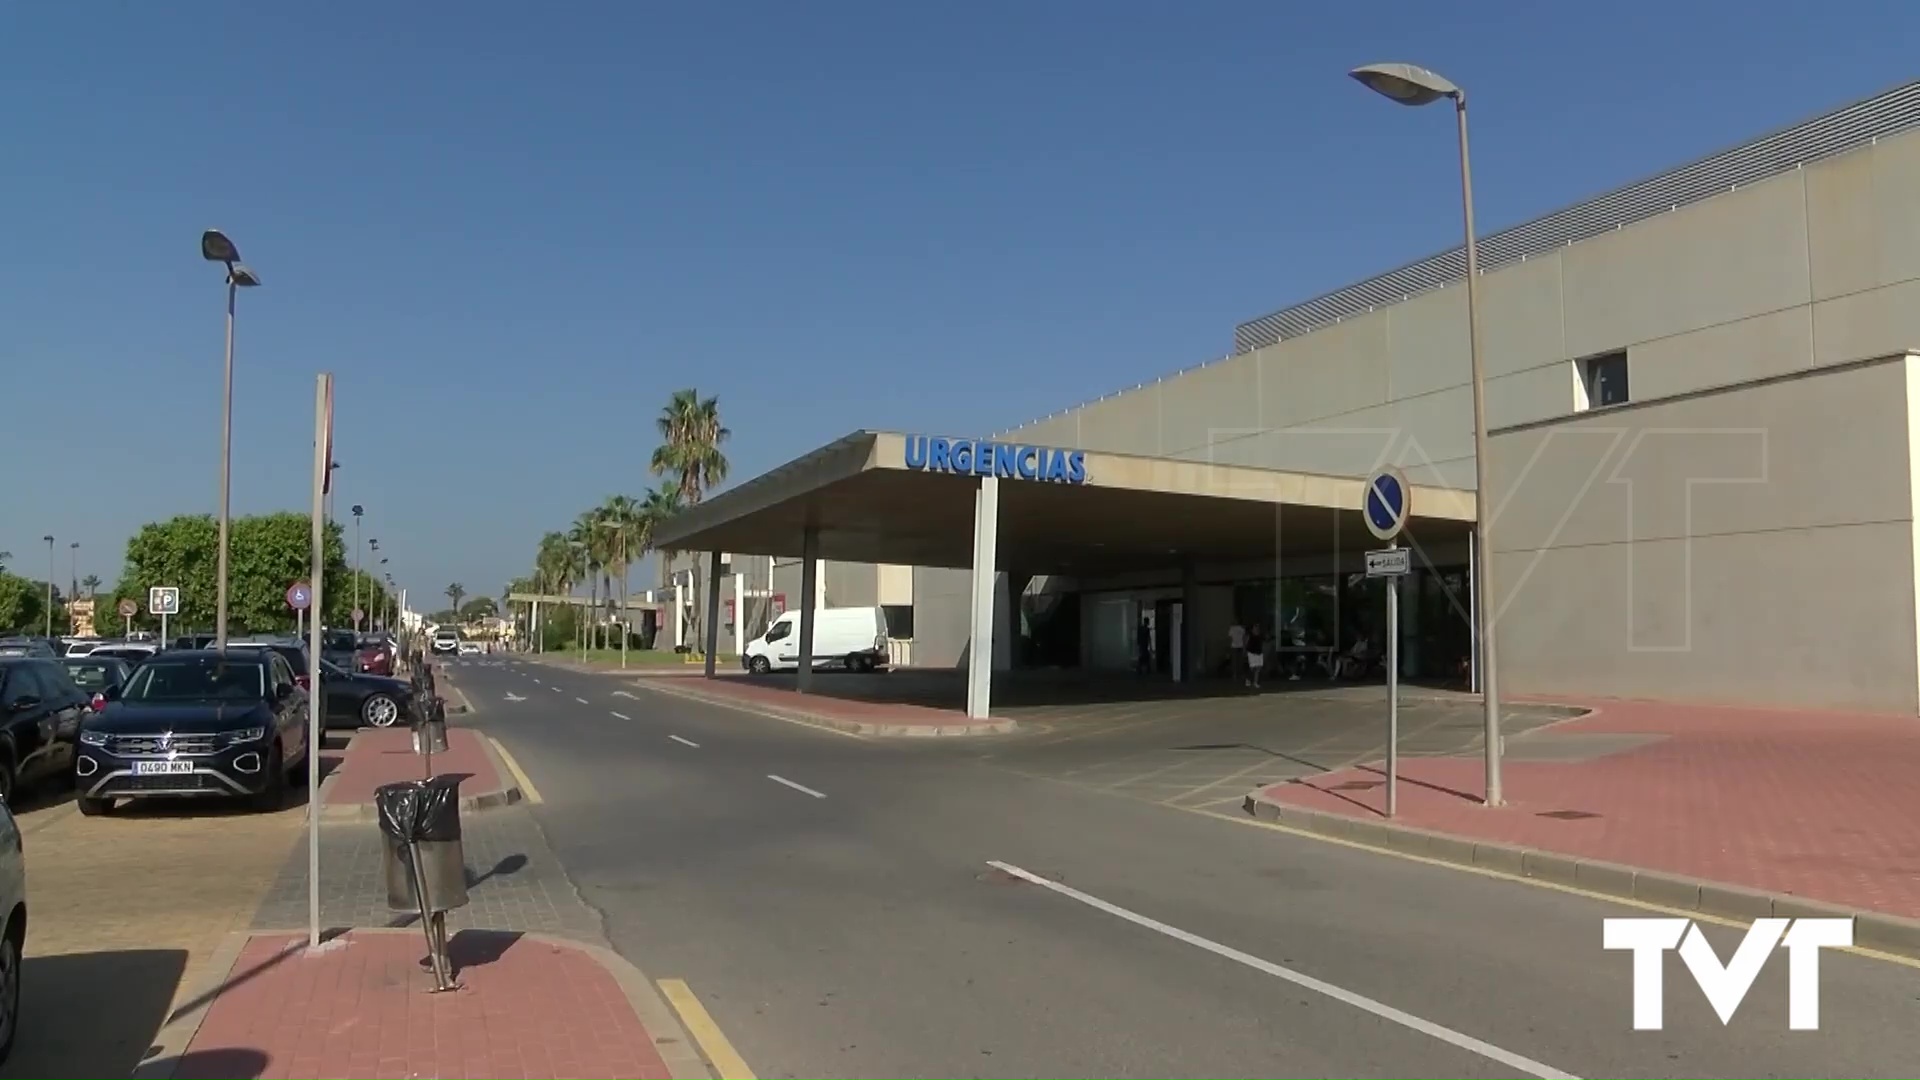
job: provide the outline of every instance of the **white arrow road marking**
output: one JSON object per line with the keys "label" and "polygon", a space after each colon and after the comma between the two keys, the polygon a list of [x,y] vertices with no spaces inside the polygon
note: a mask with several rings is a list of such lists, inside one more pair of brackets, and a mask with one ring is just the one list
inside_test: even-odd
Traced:
{"label": "white arrow road marking", "polygon": [[579,703],[584,705],[589,704],[588,700],[583,697],[576,696],[576,701]]}
{"label": "white arrow road marking", "polygon": [[536,676],[537,677],[533,677],[533,680],[536,684],[541,683],[542,680]]}
{"label": "white arrow road marking", "polygon": [[823,799],[827,797],[825,794],[774,774],[768,774],[767,778],[775,782],[818,799]]}
{"label": "white arrow road marking", "polygon": [[1549,1066],[1375,1000],[1167,924],[1003,862],[988,861],[989,866],[1119,918],[1357,1008],[1368,1013],[1542,1080],[1578,1080],[1572,1075]]}
{"label": "white arrow road marking", "polygon": [[611,715],[618,719],[625,721],[629,721],[631,718],[619,712],[612,712]]}
{"label": "white arrow road marking", "polygon": [[692,748],[699,748],[699,744],[677,735],[668,735],[671,740]]}
{"label": "white arrow road marking", "polygon": [[633,694],[623,690],[613,691],[613,696],[627,698],[631,700],[637,700]]}
{"label": "white arrow road marking", "polygon": [[556,685],[549,688],[557,693],[563,692],[561,687]]}
{"label": "white arrow road marking", "polygon": [[509,692],[505,695],[508,702],[519,702],[527,700],[525,697]]}

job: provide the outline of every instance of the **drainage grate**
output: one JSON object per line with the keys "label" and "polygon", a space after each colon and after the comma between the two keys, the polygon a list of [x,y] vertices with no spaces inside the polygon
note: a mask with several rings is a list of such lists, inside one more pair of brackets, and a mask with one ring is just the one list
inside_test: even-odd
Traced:
{"label": "drainage grate", "polygon": [[1541,812],[1537,816],[1559,820],[1567,821],[1593,819],[1602,816],[1596,813],[1568,809],[1564,810]]}

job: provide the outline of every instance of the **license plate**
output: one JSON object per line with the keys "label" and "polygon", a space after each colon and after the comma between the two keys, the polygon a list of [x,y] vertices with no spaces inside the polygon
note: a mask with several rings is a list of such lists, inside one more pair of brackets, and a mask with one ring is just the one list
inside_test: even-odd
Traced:
{"label": "license plate", "polygon": [[191,774],[193,770],[193,763],[189,761],[140,761],[134,763],[134,773],[143,775],[161,774],[165,775],[182,774]]}

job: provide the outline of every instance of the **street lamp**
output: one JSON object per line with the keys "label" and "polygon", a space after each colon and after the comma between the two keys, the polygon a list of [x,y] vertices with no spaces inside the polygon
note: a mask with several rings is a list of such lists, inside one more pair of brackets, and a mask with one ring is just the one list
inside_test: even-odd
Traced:
{"label": "street lamp", "polygon": [[52,616],[54,604],[54,548],[55,536],[47,535],[42,538],[48,546],[49,570],[47,581],[47,594],[45,616],[45,637],[52,639]]}
{"label": "street lamp", "polygon": [[355,525],[355,531],[353,608],[353,627],[356,634],[360,628],[360,601],[359,580],[361,569],[361,521],[364,511],[363,505],[353,504],[350,509]]}
{"label": "street lamp", "polygon": [[202,255],[208,261],[224,263],[226,269],[227,299],[220,480],[220,507],[218,523],[216,622],[216,648],[225,649],[228,635],[230,518],[230,490],[235,308],[238,288],[259,286],[260,280],[251,270],[241,264],[239,252],[233,242],[220,230],[206,230],[201,237]]}
{"label": "street lamp", "polygon": [[1485,802],[1489,807],[1502,804],[1500,719],[1496,680],[1493,592],[1488,569],[1491,561],[1489,460],[1485,400],[1485,383],[1480,341],[1477,289],[1477,254],[1465,91],[1445,78],[1424,68],[1406,64],[1371,64],[1351,70],[1351,77],[1390,100],[1409,106],[1423,106],[1446,98],[1453,102],[1456,114],[1464,220],[1465,281],[1468,310],[1476,482],[1476,515],[1473,530],[1474,633],[1479,643],[1480,685],[1483,694],[1485,757]]}
{"label": "street lamp", "polygon": [[77,553],[80,546],[79,542],[70,542],[70,584],[69,599],[70,603],[78,594],[79,585],[77,571]]}

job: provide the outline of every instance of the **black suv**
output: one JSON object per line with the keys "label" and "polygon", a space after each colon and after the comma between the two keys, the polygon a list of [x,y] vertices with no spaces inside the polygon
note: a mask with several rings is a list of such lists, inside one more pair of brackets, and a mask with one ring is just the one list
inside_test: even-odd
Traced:
{"label": "black suv", "polygon": [[229,795],[248,798],[257,809],[272,810],[282,805],[286,785],[306,780],[309,747],[306,692],[299,687],[286,660],[275,650],[255,648],[220,652],[205,650],[166,652],[142,663],[104,709],[81,724],[75,770],[79,810],[89,816],[108,812],[117,798]]}
{"label": "black suv", "polygon": [[74,759],[75,740],[89,707],[88,697],[76,686],[58,661],[32,656],[0,657],[0,799],[10,800],[16,788],[52,777],[66,775]]}

